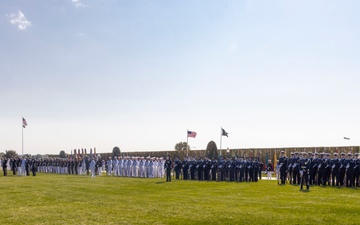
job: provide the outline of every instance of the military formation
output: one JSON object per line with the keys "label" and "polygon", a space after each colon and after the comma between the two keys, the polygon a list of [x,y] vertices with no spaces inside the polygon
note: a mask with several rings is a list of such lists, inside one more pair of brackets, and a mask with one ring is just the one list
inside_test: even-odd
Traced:
{"label": "military formation", "polygon": [[263,164],[256,158],[248,157],[250,158],[240,157],[228,157],[225,159],[222,157],[218,160],[214,158],[210,159],[207,157],[198,157],[200,158],[192,157],[185,157],[182,161],[176,156],[175,159],[171,166],[172,166],[174,174],[173,173],[174,179],[192,180],[205,181],[218,181],[241,182],[256,182],[262,177],[261,172],[263,168]]}
{"label": "military formation", "polygon": [[16,158],[12,158],[8,159],[3,157],[0,161],[1,167],[3,171],[4,176],[8,176],[8,171],[12,172],[13,175],[25,176],[29,176],[31,171],[33,176],[36,176],[36,172],[38,171],[38,161],[35,159],[24,157],[18,157]]}
{"label": "military formation", "polygon": [[288,183],[294,185],[300,185],[301,190],[305,185],[308,190],[310,185],[323,186],[328,186],[339,187],[343,186],[348,187],[359,187],[360,163],[359,154],[345,153],[334,153],[332,155],[329,153],[296,152],[292,153],[290,158],[286,157],[283,150],[278,161],[278,169],[280,173],[279,184],[284,184]]}
{"label": "military formation", "polygon": [[[264,166],[257,158],[247,157],[231,157],[216,159],[210,159],[207,157],[185,157],[182,161],[176,156],[173,162],[170,155],[165,161],[163,158],[147,157],[116,157],[105,160],[98,156],[78,156],[74,158],[72,157],[64,159],[60,158],[51,158],[39,159],[24,157],[8,158],[2,158],[0,164],[5,177],[9,173],[20,176],[28,176],[31,174],[35,177],[37,172],[44,173],[69,174],[82,175],[100,176],[104,173],[109,176],[151,178],[163,178],[166,174],[166,181],[173,179],[209,181],[250,182],[256,182],[261,178],[263,169],[268,173],[268,179],[271,179],[272,172],[274,168],[271,163]],[[360,163],[360,158],[358,153],[353,154],[337,153],[332,154],[328,153],[297,152],[291,153],[291,157],[287,158],[283,150],[276,165],[279,184],[286,184],[299,185],[302,190],[305,186],[307,190],[312,185],[320,186],[349,187],[359,187]]]}
{"label": "military formation", "polygon": [[107,161],[95,156],[87,157],[79,156],[75,158],[68,158],[64,159],[60,158],[53,158],[37,159],[22,157],[7,159],[5,158],[1,159],[1,163],[4,175],[4,177],[8,175],[8,170],[13,172],[13,175],[18,175],[29,176],[29,171],[32,171],[35,177],[36,172],[45,173],[65,174],[84,175],[92,175],[92,177],[103,174],[103,172],[110,176],[135,177],[151,178],[160,177],[164,177],[164,162],[163,158],[147,157],[148,158],[140,157],[119,157],[109,158]]}

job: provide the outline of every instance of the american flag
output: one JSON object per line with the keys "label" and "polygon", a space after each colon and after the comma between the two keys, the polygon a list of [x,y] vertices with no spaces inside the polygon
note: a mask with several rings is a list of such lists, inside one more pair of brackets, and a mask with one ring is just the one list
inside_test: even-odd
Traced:
{"label": "american flag", "polygon": [[27,125],[27,123],[25,119],[23,118],[22,117],[23,123],[23,127],[24,129]]}
{"label": "american flag", "polygon": [[193,131],[187,131],[187,136],[192,138],[196,138],[197,133]]}

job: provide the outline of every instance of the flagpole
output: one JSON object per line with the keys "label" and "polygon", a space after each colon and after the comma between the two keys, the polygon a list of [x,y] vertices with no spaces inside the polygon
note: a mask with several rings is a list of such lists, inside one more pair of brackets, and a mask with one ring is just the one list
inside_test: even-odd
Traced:
{"label": "flagpole", "polygon": [[24,145],[23,134],[23,130],[24,126],[23,123],[23,116],[22,118],[22,156],[24,154],[23,149]]}
{"label": "flagpole", "polygon": [[187,152],[187,158],[188,156],[188,149],[189,151],[188,142],[188,129],[187,131],[187,140],[186,144]]}
{"label": "flagpole", "polygon": [[221,126],[220,139],[220,157],[221,155],[222,151],[221,153],[222,139],[222,128]]}

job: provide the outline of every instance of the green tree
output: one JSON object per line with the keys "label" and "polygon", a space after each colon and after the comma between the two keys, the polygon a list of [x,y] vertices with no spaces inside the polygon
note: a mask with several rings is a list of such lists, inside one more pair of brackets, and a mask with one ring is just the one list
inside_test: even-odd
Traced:
{"label": "green tree", "polygon": [[62,158],[66,158],[67,156],[64,150],[61,150],[59,154],[59,157]]}
{"label": "green tree", "polygon": [[114,158],[116,156],[117,157],[121,155],[121,151],[119,147],[115,146],[113,149],[112,154],[112,158]]}
{"label": "green tree", "polygon": [[17,155],[16,151],[12,150],[6,150],[5,155],[6,158],[13,158],[18,157],[18,153]]}
{"label": "green tree", "polygon": [[212,158],[218,159],[219,156],[217,147],[215,142],[214,141],[210,141],[207,146],[206,151],[206,157],[207,155],[210,159],[214,159]]}
{"label": "green tree", "polygon": [[175,149],[176,151],[180,151],[185,150],[183,151],[187,150],[187,146],[188,147],[190,151],[190,146],[186,144],[188,143],[186,142],[180,142],[175,145]]}

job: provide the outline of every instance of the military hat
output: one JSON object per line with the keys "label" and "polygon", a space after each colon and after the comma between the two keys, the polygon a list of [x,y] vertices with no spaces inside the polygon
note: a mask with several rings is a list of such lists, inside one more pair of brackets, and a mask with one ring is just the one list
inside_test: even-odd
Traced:
{"label": "military hat", "polygon": [[359,156],[359,153],[355,153],[355,156]]}
{"label": "military hat", "polygon": [[341,154],[342,155],[346,155],[343,151]]}
{"label": "military hat", "polygon": [[289,154],[294,155],[294,153],[292,152]]}
{"label": "military hat", "polygon": [[333,153],[334,156],[338,156],[338,153]]}
{"label": "military hat", "polygon": [[314,154],[315,155],[319,155],[316,151]]}
{"label": "military hat", "polygon": [[283,151],[281,151],[281,153],[286,153]]}
{"label": "military hat", "polygon": [[351,156],[352,156],[352,153],[350,152],[346,155]]}
{"label": "military hat", "polygon": [[326,156],[330,156],[330,153],[326,153]]}
{"label": "military hat", "polygon": [[312,152],[308,152],[308,155],[313,155],[313,153]]}
{"label": "military hat", "polygon": [[298,155],[300,153],[296,152],[295,151],[295,155]]}
{"label": "military hat", "polygon": [[320,155],[324,155],[326,153],[322,152],[321,151]]}

